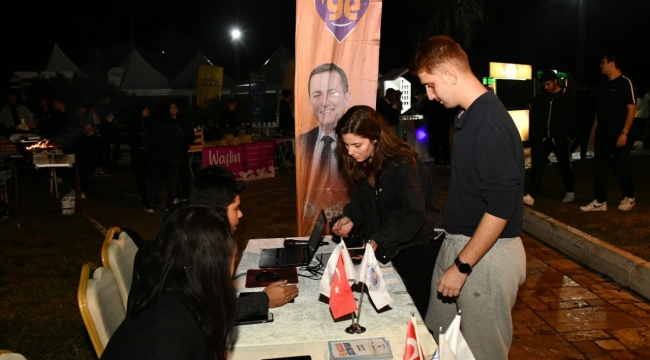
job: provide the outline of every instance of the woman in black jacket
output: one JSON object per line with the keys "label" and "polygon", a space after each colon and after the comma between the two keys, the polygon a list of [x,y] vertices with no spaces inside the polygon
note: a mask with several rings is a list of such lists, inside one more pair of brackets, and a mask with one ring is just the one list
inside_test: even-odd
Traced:
{"label": "woman in black jacket", "polygon": [[380,114],[369,106],[354,106],[346,112],[337,125],[337,150],[341,158],[343,174],[355,182],[353,193],[349,204],[344,207],[344,217],[333,225],[332,231],[345,239],[352,229],[366,239],[375,252],[377,259],[384,264],[390,261],[399,274],[422,317],[426,315],[431,289],[431,279],[442,238],[436,228],[443,222],[430,171],[418,157],[417,152],[406,142],[396,137],[392,128]]}
{"label": "woman in black jacket", "polygon": [[166,182],[166,209],[172,208],[175,199],[179,169],[181,162],[181,142],[184,136],[184,132],[178,123],[169,116],[169,107],[165,102],[158,105],[156,117],[150,120],[149,124],[146,128],[145,133],[147,152],[147,159],[149,174],[148,205],[145,209],[146,212],[153,213],[153,209],[160,186],[164,175]]}
{"label": "woman in black jacket", "polygon": [[205,206],[187,206],[173,213],[163,225],[155,240],[145,247],[142,256],[143,270],[140,274],[140,286],[137,292],[132,293],[134,308],[115,332],[108,343],[101,359],[205,359],[226,360],[229,346],[233,342],[232,335],[236,311],[236,291],[232,283],[236,251],[236,246],[230,235],[228,219],[223,210]]}

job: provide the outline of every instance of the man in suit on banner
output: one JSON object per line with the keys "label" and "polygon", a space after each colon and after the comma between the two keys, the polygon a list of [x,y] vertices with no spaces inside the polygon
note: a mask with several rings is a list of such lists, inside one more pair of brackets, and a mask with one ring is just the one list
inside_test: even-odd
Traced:
{"label": "man in suit on banner", "polygon": [[349,107],[351,98],[346,73],[334,63],[325,63],[313,69],[309,77],[308,90],[310,106],[314,117],[318,121],[318,126],[300,135],[298,140],[304,177],[308,183],[306,203],[301,205],[305,208],[304,216],[309,218],[320,210],[331,206],[332,190],[343,190],[349,188],[339,169],[339,163],[336,151],[337,140],[335,130],[338,121]]}
{"label": "man in suit on banner", "polygon": [[[338,121],[346,111],[350,103],[351,95],[348,88],[348,81],[345,72],[334,63],[326,63],[315,68],[310,75],[308,88],[310,105],[313,115],[320,125],[301,135],[299,141],[301,149],[308,163],[311,170],[320,170],[330,172],[338,172],[338,162],[335,151],[336,147],[336,138],[335,129]],[[329,168],[321,168],[317,159],[329,163]],[[326,155],[330,159],[325,159]]]}

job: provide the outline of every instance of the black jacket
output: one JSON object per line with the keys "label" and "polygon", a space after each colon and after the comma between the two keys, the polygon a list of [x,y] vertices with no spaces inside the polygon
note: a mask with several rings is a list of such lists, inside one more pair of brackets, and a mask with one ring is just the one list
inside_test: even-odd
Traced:
{"label": "black jacket", "polygon": [[555,143],[560,143],[569,142],[568,137],[574,137],[577,132],[577,103],[575,95],[563,87],[553,100],[550,95],[543,91],[538,94],[534,99],[531,106],[530,115],[530,135],[529,137],[532,142],[540,142],[546,138],[554,139]]}
{"label": "black jacket", "polygon": [[387,163],[381,176],[376,183],[375,189],[365,180],[356,183],[352,194],[350,203],[345,206],[344,215],[349,217],[354,223],[354,230],[367,240],[374,240],[378,245],[376,252],[377,259],[385,263],[398,254],[401,249],[424,243],[436,236],[434,229],[442,224],[441,213],[430,171],[418,158],[414,168],[405,157],[399,157]]}

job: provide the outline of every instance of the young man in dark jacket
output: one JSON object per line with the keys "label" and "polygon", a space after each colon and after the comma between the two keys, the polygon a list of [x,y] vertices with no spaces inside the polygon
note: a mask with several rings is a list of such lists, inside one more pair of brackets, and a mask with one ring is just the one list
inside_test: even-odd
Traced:
{"label": "young man in dark jacket", "polygon": [[555,155],[560,169],[566,192],[563,202],[570,202],[575,201],[574,176],[571,164],[570,146],[576,132],[575,124],[577,104],[575,95],[558,84],[557,75],[553,70],[545,70],[540,77],[543,89],[533,100],[530,112],[530,136],[532,169],[528,185],[528,194],[523,197],[523,202],[528,205],[533,206],[538,192],[546,165],[546,160],[552,151]]}

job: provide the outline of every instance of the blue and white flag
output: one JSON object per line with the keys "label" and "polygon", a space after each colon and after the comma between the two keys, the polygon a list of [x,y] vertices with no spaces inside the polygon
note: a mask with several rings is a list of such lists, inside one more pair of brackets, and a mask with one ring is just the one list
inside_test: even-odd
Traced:
{"label": "blue and white flag", "polygon": [[375,256],[374,251],[368,243],[365,248],[365,251],[362,262],[358,269],[357,273],[356,282],[365,282],[370,296],[377,309],[380,309],[386,306],[393,301],[388,292],[382,275],[380,269],[379,263]]}

